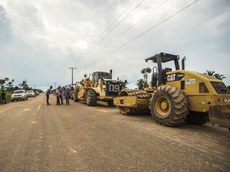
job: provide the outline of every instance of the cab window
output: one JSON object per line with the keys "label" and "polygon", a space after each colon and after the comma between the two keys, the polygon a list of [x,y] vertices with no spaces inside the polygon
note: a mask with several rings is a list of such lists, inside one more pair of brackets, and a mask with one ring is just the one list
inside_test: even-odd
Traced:
{"label": "cab window", "polygon": [[202,83],[199,83],[199,93],[209,93],[209,92],[204,82],[200,82]]}

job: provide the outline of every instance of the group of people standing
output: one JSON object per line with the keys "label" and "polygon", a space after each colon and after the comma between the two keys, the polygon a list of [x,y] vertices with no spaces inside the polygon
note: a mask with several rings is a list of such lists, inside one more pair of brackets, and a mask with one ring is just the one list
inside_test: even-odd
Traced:
{"label": "group of people standing", "polygon": [[65,97],[66,101],[66,105],[69,105],[70,91],[68,87],[66,89],[65,87],[61,87],[59,86],[56,90],[56,101],[57,99],[56,104],[59,105],[63,104],[63,100]]}
{"label": "group of people standing", "polygon": [[[56,97],[56,105],[59,105],[64,104],[63,101],[63,99],[66,99],[66,105],[69,105],[70,93],[70,89],[68,87],[64,87],[58,86],[55,93]],[[47,101],[47,105],[51,105],[49,103],[49,95],[51,94],[52,86],[50,86],[50,87],[46,92]]]}

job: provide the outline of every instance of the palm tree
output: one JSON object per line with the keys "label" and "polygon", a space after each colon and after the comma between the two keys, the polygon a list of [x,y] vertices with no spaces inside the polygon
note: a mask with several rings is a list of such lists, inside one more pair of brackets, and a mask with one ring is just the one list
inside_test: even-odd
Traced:
{"label": "palm tree", "polygon": [[214,76],[216,78],[222,80],[227,77],[224,76],[224,75],[216,73]]}
{"label": "palm tree", "polygon": [[148,87],[148,73],[151,73],[151,69],[148,67],[143,69],[142,68],[141,72],[144,76],[144,83],[143,87],[145,88]]}
{"label": "palm tree", "polygon": [[4,89],[4,85],[6,82],[7,81],[10,79],[7,77],[4,78],[6,79],[0,79],[0,85],[1,89]]}
{"label": "palm tree", "polygon": [[11,91],[13,90],[13,87],[14,79],[10,80],[12,81],[8,81],[7,86],[8,86],[8,90]]}
{"label": "palm tree", "polygon": [[148,67],[141,70],[142,75],[143,74],[147,72],[147,73],[151,73],[151,69]]}
{"label": "palm tree", "polygon": [[23,81],[21,81],[23,82],[19,84],[20,87],[26,90],[27,89],[30,87],[27,85],[27,81],[25,80]]}
{"label": "palm tree", "polygon": [[222,80],[227,77],[225,77],[225,76],[221,74],[215,73],[215,71],[212,71],[206,70],[206,74],[205,72],[204,74],[215,77],[216,78]]}
{"label": "palm tree", "polygon": [[212,71],[206,70],[206,73],[203,73],[210,76],[214,76],[215,72],[216,71]]}
{"label": "palm tree", "polygon": [[136,86],[137,85],[139,90],[140,90],[144,88],[144,80],[143,79],[137,80]]}

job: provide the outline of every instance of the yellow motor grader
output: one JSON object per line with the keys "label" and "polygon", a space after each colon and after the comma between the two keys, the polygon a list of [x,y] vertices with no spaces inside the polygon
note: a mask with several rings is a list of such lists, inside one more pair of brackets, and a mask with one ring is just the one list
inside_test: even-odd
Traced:
{"label": "yellow motor grader", "polygon": [[87,105],[91,106],[95,106],[97,105],[97,101],[102,101],[107,102],[108,106],[113,106],[113,99],[118,96],[118,94],[125,86],[125,82],[118,80],[113,80],[112,77],[112,70],[110,70],[110,72],[97,71],[93,73],[88,78],[85,74],[84,79],[82,79],[80,83],[76,84],[75,91],[75,101],[85,101]]}
{"label": "yellow motor grader", "polygon": [[[160,53],[146,59],[144,61],[151,61],[157,64],[157,66],[153,67],[151,86],[142,90],[134,90],[124,89],[120,92],[118,97],[114,99],[114,105],[117,106],[121,113],[128,115],[129,114],[146,113],[150,111],[152,116],[157,123],[167,126],[175,126],[184,121],[194,124],[201,125],[209,121],[209,122],[223,127],[230,128],[230,92],[222,81],[213,77],[199,73],[185,70],[185,56],[182,60],[182,69],[180,69],[179,56],[165,53]],[[168,62],[173,62],[173,66],[175,66],[175,71],[167,67],[163,69],[163,65]]]}

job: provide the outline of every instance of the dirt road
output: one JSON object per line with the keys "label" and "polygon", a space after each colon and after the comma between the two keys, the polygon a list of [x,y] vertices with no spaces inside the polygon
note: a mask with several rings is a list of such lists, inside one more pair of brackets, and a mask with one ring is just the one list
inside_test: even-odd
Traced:
{"label": "dirt road", "polygon": [[226,171],[230,171],[230,134],[227,129],[215,127],[210,125],[198,126],[190,125],[186,123],[176,128],[165,127],[157,124],[148,115],[142,116],[124,116],[118,113],[117,108],[97,107],[89,107],[80,103],[75,103],[71,101],[69,106],[66,105],[56,106],[54,97],[51,95],[51,106],[45,105],[45,96],[41,95],[38,97],[29,99],[28,101],[11,103],[4,106],[0,105],[0,172],[29,171],[38,171],[43,172],[64,171],[68,172],[73,171],[142,171]]}

